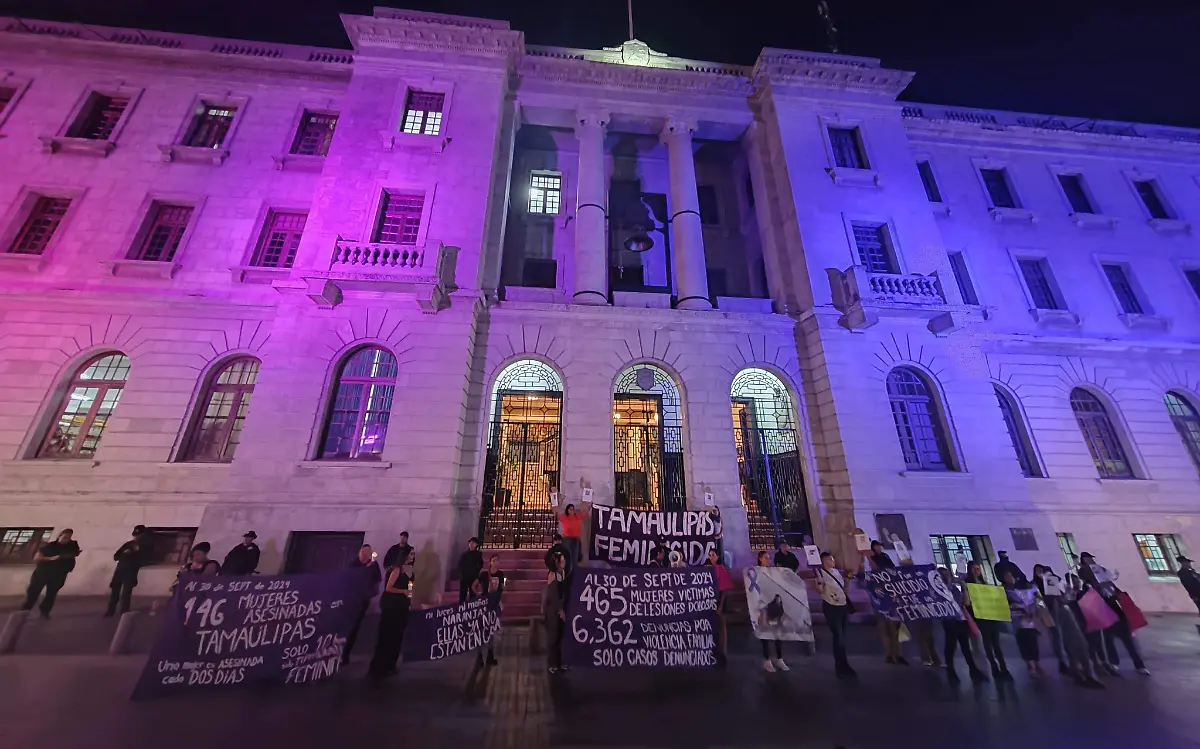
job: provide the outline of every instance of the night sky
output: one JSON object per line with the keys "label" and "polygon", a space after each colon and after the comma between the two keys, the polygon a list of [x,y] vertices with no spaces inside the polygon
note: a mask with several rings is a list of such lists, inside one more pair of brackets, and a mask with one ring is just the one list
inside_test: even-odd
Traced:
{"label": "night sky", "polygon": [[[1200,127],[1200,0],[830,0],[838,26],[841,53],[880,57],[886,65],[918,72],[903,98],[916,101]],[[335,0],[0,0],[0,14],[330,47],[349,46],[336,16],[340,12],[371,15],[372,1]],[[675,56],[751,65],[762,46],[826,50],[824,28],[816,13],[816,0],[634,0],[636,35],[655,49]],[[526,34],[526,43],[591,48],[619,45],[626,37],[625,0],[393,0],[392,6],[504,19]]]}

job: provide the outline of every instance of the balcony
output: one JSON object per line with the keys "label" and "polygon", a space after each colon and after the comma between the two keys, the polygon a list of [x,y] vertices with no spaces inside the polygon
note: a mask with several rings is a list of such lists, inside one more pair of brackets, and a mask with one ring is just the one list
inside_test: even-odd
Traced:
{"label": "balcony", "polygon": [[[450,307],[452,293],[458,288],[455,282],[458,249],[432,240],[421,246],[361,242],[339,239],[335,243],[327,270],[304,272],[303,277],[305,294],[319,307],[330,308],[341,303],[344,294],[360,292],[411,295],[424,313],[433,314]],[[291,282],[278,282],[276,286],[286,285],[291,288]]]}
{"label": "balcony", "polygon": [[871,273],[861,266],[856,265],[842,271],[832,268],[826,269],[830,282],[834,307],[843,314],[838,323],[850,330],[862,330],[877,324],[882,317],[926,319],[928,330],[939,335],[945,335],[957,329],[971,308],[951,305],[947,303],[938,275]]}

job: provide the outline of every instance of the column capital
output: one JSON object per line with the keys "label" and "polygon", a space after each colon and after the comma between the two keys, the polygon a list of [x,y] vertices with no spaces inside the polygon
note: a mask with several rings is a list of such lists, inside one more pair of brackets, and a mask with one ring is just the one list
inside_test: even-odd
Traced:
{"label": "column capital", "polygon": [[666,119],[660,132],[660,139],[665,143],[669,137],[676,136],[686,135],[690,138],[698,129],[698,124],[697,120],[690,118],[671,116]]}
{"label": "column capital", "polygon": [[605,110],[590,107],[577,110],[575,116],[575,129],[577,136],[581,129],[595,127],[599,128],[602,130],[606,128],[611,118],[611,114]]}

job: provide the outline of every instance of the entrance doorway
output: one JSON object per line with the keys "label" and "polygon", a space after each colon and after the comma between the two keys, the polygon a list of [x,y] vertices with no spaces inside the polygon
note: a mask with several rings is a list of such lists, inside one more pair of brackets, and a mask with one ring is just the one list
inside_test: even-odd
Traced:
{"label": "entrance doorway", "polygon": [[626,370],[618,379],[614,394],[614,505],[622,508],[669,511],[686,509],[686,496],[681,423],[678,391],[670,377],[660,369],[651,365],[636,365]]}
{"label": "entrance doorway", "polygon": [[539,360],[522,360],[507,367],[498,378],[494,389],[485,470],[479,534],[485,548],[523,548],[548,546],[556,527],[556,514],[549,495],[558,486],[560,465],[562,386],[558,374]]}
{"label": "entrance doorway", "polygon": [[289,539],[284,568],[284,574],[323,572],[345,569],[355,557],[363,543],[364,533],[360,532],[292,532]]}

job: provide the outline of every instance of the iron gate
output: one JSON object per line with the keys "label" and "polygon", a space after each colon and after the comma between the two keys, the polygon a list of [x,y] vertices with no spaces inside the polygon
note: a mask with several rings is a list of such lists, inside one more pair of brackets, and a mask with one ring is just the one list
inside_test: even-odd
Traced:
{"label": "iron gate", "polygon": [[787,538],[798,542],[806,535],[811,536],[812,532],[802,468],[795,429],[740,427],[734,429],[743,506],[746,507],[752,548],[771,548],[778,538]]}
{"label": "iron gate", "polygon": [[623,508],[670,511],[686,509],[686,499],[681,428],[652,425],[626,425],[618,424],[614,426],[615,482],[615,506]]}
{"label": "iron gate", "polygon": [[[493,548],[547,547],[557,526],[556,513],[550,501],[551,489],[558,486],[561,430],[557,414],[562,399],[556,394],[530,395],[523,394],[503,397],[538,398],[554,401],[554,420],[539,421],[505,418],[507,408],[498,409],[499,419],[491,423],[486,461],[479,535],[485,547]],[[516,418],[528,418],[525,413]]]}

